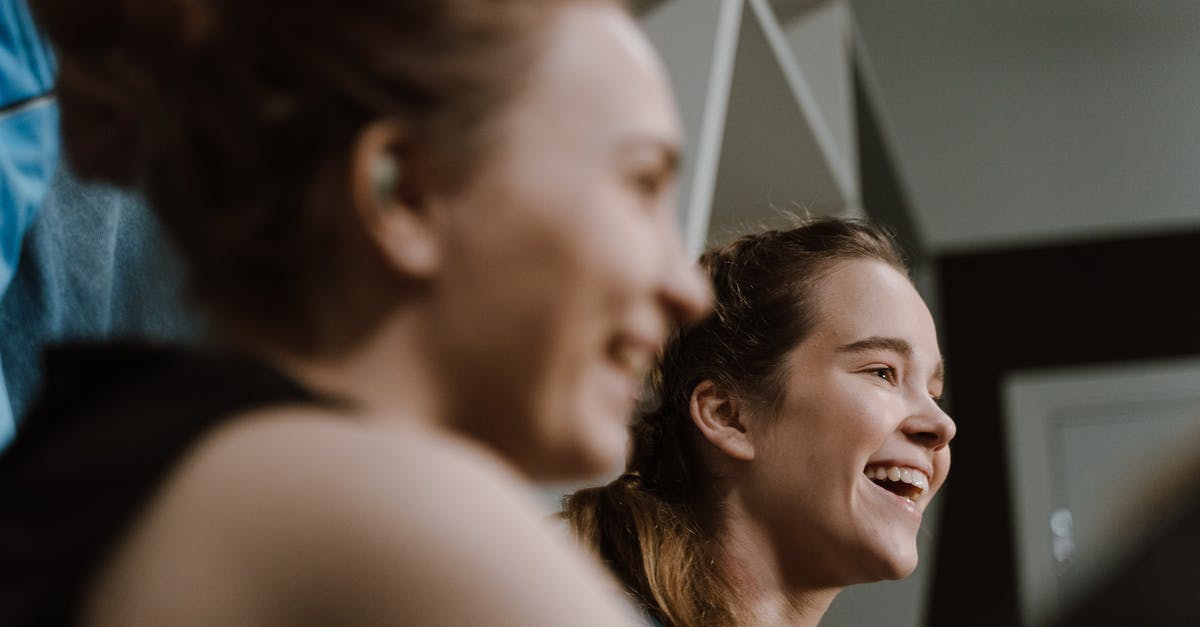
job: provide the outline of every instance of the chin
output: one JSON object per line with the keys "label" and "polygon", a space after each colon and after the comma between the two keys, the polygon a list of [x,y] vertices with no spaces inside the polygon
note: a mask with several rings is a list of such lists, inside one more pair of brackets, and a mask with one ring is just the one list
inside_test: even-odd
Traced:
{"label": "chin", "polygon": [[552,450],[540,455],[542,461],[525,470],[531,477],[540,481],[578,481],[619,474],[624,465],[628,439],[627,430],[622,424],[619,428],[610,424],[598,424],[593,422],[590,429],[582,430],[567,441],[551,446]]}
{"label": "chin", "polygon": [[616,475],[623,471],[630,448],[629,426],[633,407],[621,407],[622,411],[614,411],[606,407],[580,412],[580,427],[576,462],[583,476]]}
{"label": "chin", "polygon": [[915,547],[910,551],[902,551],[894,552],[886,556],[882,556],[880,573],[877,580],[897,580],[905,578],[912,574],[915,570],[918,564],[918,557]]}
{"label": "chin", "polygon": [[599,429],[580,446],[574,461],[577,471],[574,475],[579,478],[593,478],[599,476],[619,474],[623,469],[628,448],[628,429],[623,425],[616,430],[606,425],[603,429]]}

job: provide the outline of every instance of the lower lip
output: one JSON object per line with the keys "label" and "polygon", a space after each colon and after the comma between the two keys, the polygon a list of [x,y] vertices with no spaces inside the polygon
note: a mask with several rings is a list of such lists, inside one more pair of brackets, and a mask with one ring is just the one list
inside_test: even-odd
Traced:
{"label": "lower lip", "polygon": [[907,514],[919,522],[923,519],[923,515],[914,502],[895,494],[879,486],[863,475],[863,481],[865,481],[870,491],[877,494],[882,498],[894,505]]}

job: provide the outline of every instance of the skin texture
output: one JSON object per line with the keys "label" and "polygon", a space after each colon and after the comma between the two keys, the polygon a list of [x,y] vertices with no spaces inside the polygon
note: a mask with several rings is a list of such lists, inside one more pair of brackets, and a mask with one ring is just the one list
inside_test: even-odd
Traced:
{"label": "skin texture", "polygon": [[[681,133],[665,77],[651,49],[622,15],[594,11],[575,11],[549,44],[556,50],[539,69],[534,84],[504,120],[511,140],[474,183],[439,206],[448,220],[444,277],[434,285],[439,366],[461,384],[449,413],[456,417],[456,426],[501,451],[532,475],[555,478],[610,469],[624,460],[627,420],[640,380],[673,319],[692,319],[707,306],[707,288],[685,253],[675,221],[675,170]],[[635,368],[614,359],[614,353],[635,357]]]}
{"label": "skin texture", "polygon": [[[275,408],[240,416],[205,439],[178,467],[95,580],[83,613],[87,625],[363,624],[616,625],[635,623],[608,578],[552,529],[527,495],[529,477],[579,476],[614,464],[625,452],[625,425],[639,371],[629,363],[656,349],[670,321],[703,315],[710,297],[699,274],[685,258],[672,215],[678,125],[661,68],[628,14],[606,3],[575,3],[560,9],[552,21],[544,53],[524,92],[495,120],[496,142],[482,167],[460,189],[444,190],[430,184],[399,123],[381,122],[363,131],[354,156],[354,199],[391,269],[413,293],[360,347],[334,360],[305,360],[281,350],[267,356],[311,388],[346,400],[351,409]],[[403,159],[394,196],[380,195],[370,174],[374,161],[385,156]]]}
{"label": "skin texture", "polygon": [[[778,410],[770,414],[710,391],[693,410],[711,406],[710,421],[699,420],[701,430],[716,447],[723,476],[722,543],[727,550],[729,571],[750,591],[746,599],[764,624],[815,624],[839,590],[846,585],[908,576],[917,564],[916,538],[922,512],[946,477],[950,462],[949,444],[956,426],[935,401],[942,389],[942,363],[932,316],[907,278],[887,265],[870,259],[838,262],[817,284],[817,322],[811,334],[789,353],[785,395]],[[931,489],[911,504],[873,484],[862,473],[868,462],[927,469]],[[890,348],[872,339],[901,340]]]}
{"label": "skin texture", "polygon": [[569,544],[558,541],[531,503],[522,479],[504,462],[486,450],[417,425],[346,422],[345,417],[302,408],[283,408],[248,415],[213,434],[180,468],[95,583],[83,625],[526,625],[539,624],[638,625],[608,580]]}
{"label": "skin texture", "polygon": [[672,321],[693,319],[708,309],[708,287],[686,255],[675,220],[675,182],[680,133],[673,101],[658,59],[629,18],[608,6],[586,4],[566,10],[527,89],[497,121],[499,142],[481,170],[461,190],[405,193],[420,199],[385,211],[379,239],[405,274],[422,273],[427,291],[418,315],[426,329],[417,344],[433,368],[429,378],[437,390],[436,409],[452,428],[497,450],[532,477],[547,479],[575,477],[613,468],[624,458],[627,419],[642,376]]}

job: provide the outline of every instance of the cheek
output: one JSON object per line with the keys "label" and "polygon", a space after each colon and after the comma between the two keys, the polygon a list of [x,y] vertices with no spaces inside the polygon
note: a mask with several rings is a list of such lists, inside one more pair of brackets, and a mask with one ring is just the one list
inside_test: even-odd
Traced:
{"label": "cheek", "polygon": [[583,232],[585,239],[580,245],[587,251],[592,272],[597,276],[602,276],[610,286],[620,288],[620,292],[626,296],[640,295],[651,286],[658,268],[662,267],[664,251],[671,250],[670,243],[662,237],[654,216],[644,213],[638,213],[640,209],[613,204],[605,206],[593,207],[593,213],[603,213],[589,220],[590,227]]}
{"label": "cheek", "polygon": [[868,457],[883,448],[895,434],[897,429],[895,416],[902,415],[903,409],[898,407],[891,395],[875,389],[867,389],[847,393],[843,397],[844,402],[832,414],[833,422],[823,427],[840,435],[841,443],[847,454]]}

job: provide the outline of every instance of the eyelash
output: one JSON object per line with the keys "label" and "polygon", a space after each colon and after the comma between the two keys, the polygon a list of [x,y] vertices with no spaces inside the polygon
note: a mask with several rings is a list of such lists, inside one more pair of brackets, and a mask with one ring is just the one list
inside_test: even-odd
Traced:
{"label": "eyelash", "polygon": [[[899,382],[896,370],[890,366],[880,366],[880,368],[871,368],[865,371],[871,374],[881,378],[894,386]],[[929,398],[934,400],[938,407],[946,408],[942,403],[943,396],[930,394]]]}
{"label": "eyelash", "polygon": [[888,366],[884,367],[878,367],[869,369],[867,372],[875,375],[893,385],[898,384],[898,376],[895,368]]}
{"label": "eyelash", "polygon": [[[898,385],[898,376],[897,371],[894,367],[886,366],[869,368],[866,372],[876,376],[892,385]],[[944,397],[940,395],[930,395],[930,398],[940,407],[944,408],[943,401]]]}

